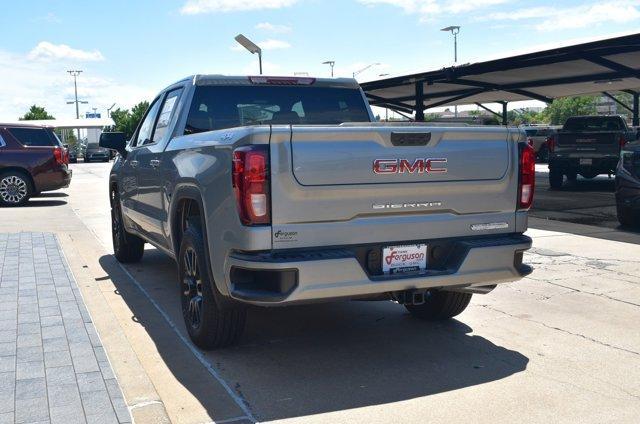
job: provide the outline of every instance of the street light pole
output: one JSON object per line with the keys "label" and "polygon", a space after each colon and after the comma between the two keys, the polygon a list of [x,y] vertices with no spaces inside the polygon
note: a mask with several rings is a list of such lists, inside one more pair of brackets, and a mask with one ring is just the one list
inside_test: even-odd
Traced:
{"label": "street light pole", "polygon": [[[460,30],[460,26],[450,26],[448,27],[442,28],[441,31],[447,32],[451,32],[451,33],[454,37],[454,65],[457,64],[457,35],[459,34]],[[454,108],[455,117],[457,118],[458,116],[458,112],[457,105],[455,105]]]}
{"label": "street light pole", "polygon": [[331,69],[331,76],[333,79],[334,75],[334,69],[335,61],[331,60],[332,61],[326,61],[321,64],[324,64],[329,65]]}
{"label": "street light pole", "polygon": [[253,54],[257,53],[259,60],[259,72],[262,76],[262,49],[242,34],[238,34],[235,38],[236,41],[251,53]]}

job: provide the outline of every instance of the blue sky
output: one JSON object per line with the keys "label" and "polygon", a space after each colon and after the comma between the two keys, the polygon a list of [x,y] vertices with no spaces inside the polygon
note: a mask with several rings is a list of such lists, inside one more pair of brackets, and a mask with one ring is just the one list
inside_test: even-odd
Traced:
{"label": "blue sky", "polygon": [[640,0],[569,1],[447,0],[156,0],[79,2],[75,1],[5,1],[0,20],[0,120],[14,120],[34,103],[46,106],[56,117],[73,117],[73,106],[64,104],[73,97],[72,79],[64,72],[68,69],[83,69],[79,84],[80,97],[90,102],[81,111],[94,107],[102,112],[113,103],[124,108],[152,96],[164,86],[184,76],[197,73],[257,74],[257,58],[236,47],[233,37],[242,32],[263,47],[266,74],[305,72],[317,76],[328,76],[329,68],[320,62],[335,59],[337,76],[350,76],[352,72],[374,62],[381,63],[358,76],[361,81],[375,79],[382,73],[396,74],[437,68],[453,63],[452,36],[438,30],[447,25],[462,25],[459,37],[459,62],[476,61],[546,47],[631,32],[637,29],[640,22]]}

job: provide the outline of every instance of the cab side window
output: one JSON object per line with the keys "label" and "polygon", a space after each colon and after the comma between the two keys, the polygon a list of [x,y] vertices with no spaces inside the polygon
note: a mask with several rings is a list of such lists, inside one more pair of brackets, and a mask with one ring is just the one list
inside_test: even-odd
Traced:
{"label": "cab side window", "polygon": [[152,137],[152,133],[160,105],[159,97],[157,98],[150,107],[141,124],[134,140],[134,146],[141,146],[150,143]]}
{"label": "cab side window", "polygon": [[178,101],[182,92],[182,88],[169,91],[163,102],[153,134],[152,138],[152,142],[158,142],[163,140],[169,127],[178,103]]}

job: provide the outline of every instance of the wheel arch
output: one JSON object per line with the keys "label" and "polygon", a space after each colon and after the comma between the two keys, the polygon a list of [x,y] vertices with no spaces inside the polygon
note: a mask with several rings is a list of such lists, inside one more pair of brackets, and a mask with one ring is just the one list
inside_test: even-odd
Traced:
{"label": "wheel arch", "polygon": [[194,185],[189,184],[180,186],[177,188],[172,198],[169,214],[169,219],[170,241],[175,256],[177,257],[180,248],[180,244],[187,220],[195,217],[199,217],[198,221],[202,230],[202,235],[208,255],[208,238],[206,220],[206,211],[200,190]]}

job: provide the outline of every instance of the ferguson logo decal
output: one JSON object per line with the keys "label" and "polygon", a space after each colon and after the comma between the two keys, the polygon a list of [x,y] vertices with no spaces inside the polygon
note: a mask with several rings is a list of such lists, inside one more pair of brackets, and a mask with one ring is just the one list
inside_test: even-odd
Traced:
{"label": "ferguson logo decal", "polygon": [[373,161],[373,172],[376,174],[426,174],[437,173],[442,174],[447,172],[446,166],[447,162],[447,158],[427,158],[423,159],[419,158],[411,162],[406,159],[377,159]]}
{"label": "ferguson logo decal", "polygon": [[402,252],[400,253],[392,249],[389,254],[390,255],[385,256],[385,262],[389,265],[397,261],[403,262],[410,261],[424,261],[426,255],[422,252],[416,252],[408,253]]}

